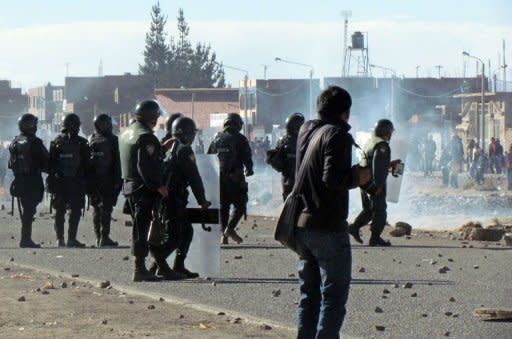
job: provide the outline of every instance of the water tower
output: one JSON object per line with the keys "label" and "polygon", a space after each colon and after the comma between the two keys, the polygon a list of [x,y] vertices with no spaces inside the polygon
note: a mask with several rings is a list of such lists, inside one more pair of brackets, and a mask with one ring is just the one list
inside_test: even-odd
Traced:
{"label": "water tower", "polygon": [[343,77],[351,77],[355,76],[360,77],[370,77],[370,72],[368,50],[368,34],[364,32],[357,31],[352,34],[351,39],[351,46],[346,47],[344,64]]}

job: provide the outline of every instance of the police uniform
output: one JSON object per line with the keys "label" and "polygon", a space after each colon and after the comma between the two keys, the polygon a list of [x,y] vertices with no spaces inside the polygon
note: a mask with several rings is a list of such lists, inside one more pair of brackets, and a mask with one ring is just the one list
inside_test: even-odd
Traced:
{"label": "police uniform", "polygon": [[[48,161],[49,157],[48,152],[41,139],[33,135],[22,133],[13,140],[9,147],[10,156],[9,167],[13,172],[14,176],[14,180],[11,185],[11,195],[18,198],[21,206],[21,219],[22,225],[20,246],[34,245],[31,238],[32,230],[32,225],[37,205],[43,200],[44,187],[41,172],[48,172]],[[35,246],[26,246],[29,247],[37,247]]]}
{"label": "police uniform", "polygon": [[[217,154],[220,162],[220,206],[221,220],[223,231],[228,230],[234,230],[241,218],[246,212],[246,205],[248,201],[248,185],[245,179],[244,170],[244,165],[247,172],[252,173],[253,169],[252,153],[247,138],[239,132],[226,127],[224,131],[217,134],[208,149],[208,154]],[[234,206],[233,214],[229,217],[230,205]]]}
{"label": "police uniform", "polygon": [[351,231],[356,232],[371,221],[371,234],[370,245],[379,240],[387,221],[386,184],[387,177],[389,172],[391,151],[388,142],[374,134],[365,146],[363,150],[363,158],[360,164],[363,167],[370,167],[372,180],[368,186],[361,190],[361,194],[363,210],[356,218],[354,222],[350,227]]}
{"label": "police uniform", "polygon": [[167,238],[162,247],[162,255],[166,258],[176,249],[176,255],[173,270],[184,274],[189,278],[198,277],[197,273],[192,273],[185,269],[184,263],[192,241],[193,235],[193,228],[190,222],[187,214],[188,192],[187,188],[190,186],[195,197],[199,205],[204,205],[207,201],[205,195],[205,190],[196,162],[194,153],[191,146],[182,144],[176,141],[177,144],[175,150],[166,163],[167,171],[166,177],[168,178],[167,187],[171,193],[165,202],[166,206],[166,234]]}
{"label": "police uniform", "polygon": [[109,238],[112,212],[115,205],[122,186],[120,158],[118,139],[114,134],[108,134],[94,133],[90,138],[89,144],[91,151],[91,185],[89,191],[90,202],[93,207],[93,221],[95,234],[98,240],[97,246],[101,246],[101,239],[105,240]]}
{"label": "police uniform", "polygon": [[53,205],[55,209],[55,230],[59,245],[63,245],[64,233],[64,226],[66,210],[70,209],[68,236],[68,247],[78,240],[76,239],[81,212],[85,204],[85,193],[87,182],[87,173],[89,166],[90,151],[87,140],[80,136],[72,134],[62,133],[55,138],[51,143],[49,152],[50,158],[49,189],[53,196]]}
{"label": "police uniform", "polygon": [[295,181],[296,157],[297,135],[287,134],[279,140],[274,150],[267,152],[267,155],[273,154],[267,157],[268,161],[272,166],[275,169],[282,174],[282,178],[283,201],[290,194],[293,188]]}
{"label": "police uniform", "polygon": [[120,148],[122,175],[124,181],[123,186],[123,194],[125,195],[130,208],[131,215],[134,222],[132,230],[132,254],[139,260],[143,262],[149,251],[147,240],[148,232],[156,202],[159,197],[158,188],[163,186],[163,173],[160,144],[152,129],[144,123],[140,121],[135,121],[124,131],[120,137]]}

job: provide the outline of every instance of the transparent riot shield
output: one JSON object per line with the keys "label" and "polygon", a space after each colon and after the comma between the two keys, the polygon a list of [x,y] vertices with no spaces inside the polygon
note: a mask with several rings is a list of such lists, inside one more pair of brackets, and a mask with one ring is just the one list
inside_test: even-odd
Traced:
{"label": "transparent riot shield", "polygon": [[[408,148],[408,135],[396,133],[393,136],[390,143],[391,153],[391,160],[400,159],[407,166],[406,160]],[[390,202],[397,203],[399,200],[400,192],[403,178],[403,174],[397,177],[395,177],[390,174],[387,180],[387,201]]]}
{"label": "transparent riot shield", "polygon": [[[221,231],[219,210],[220,206],[219,166],[217,155],[196,154],[196,160],[199,171],[202,178],[206,193],[206,197],[212,204],[209,210],[210,219],[213,212],[218,215],[218,222],[214,224],[209,222],[204,224],[205,228],[210,228],[210,232],[203,229],[203,225],[198,223],[193,223],[194,235],[186,261],[186,267],[192,271],[197,272],[203,277],[214,277],[219,275],[220,265],[220,243]],[[192,193],[189,188],[189,208],[196,209],[199,207]],[[168,260],[171,267],[174,260],[174,254]],[[205,217],[205,220],[209,218]]]}
{"label": "transparent riot shield", "polygon": [[246,179],[249,185],[249,199],[247,209],[248,207],[248,214],[254,216],[274,217],[278,216],[282,206],[282,198],[281,175],[270,167],[270,165],[265,165],[265,167],[256,170],[254,176],[250,177]]}

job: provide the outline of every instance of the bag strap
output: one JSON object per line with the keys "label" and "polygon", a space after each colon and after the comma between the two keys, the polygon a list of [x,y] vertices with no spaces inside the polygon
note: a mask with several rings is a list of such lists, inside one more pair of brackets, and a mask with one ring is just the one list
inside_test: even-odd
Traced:
{"label": "bag strap", "polygon": [[305,172],[306,164],[309,163],[316,145],[320,142],[321,138],[324,133],[330,126],[328,125],[324,125],[314,132],[307,147],[305,154],[302,160],[297,174],[295,183],[291,193],[296,193],[300,191],[304,182],[305,176]]}

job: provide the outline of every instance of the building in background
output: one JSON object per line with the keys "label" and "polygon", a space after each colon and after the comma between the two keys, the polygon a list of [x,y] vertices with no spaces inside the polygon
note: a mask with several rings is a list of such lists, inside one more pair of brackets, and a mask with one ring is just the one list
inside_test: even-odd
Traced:
{"label": "building in background", "polygon": [[4,141],[7,140],[11,140],[18,132],[17,121],[20,116],[28,111],[28,96],[22,93],[21,88],[13,88],[10,81],[6,80],[0,80],[0,140]]}
{"label": "building in background", "polygon": [[[154,89],[150,81],[147,77],[139,75],[132,75],[127,73],[123,75],[114,75],[98,77],[66,77],[64,94],[65,98],[65,108],[64,113],[74,113],[80,116],[82,123],[82,132],[86,135],[90,135],[93,131],[93,120],[94,116],[103,113],[109,114],[116,123],[115,129],[119,130],[128,125],[132,113],[136,105],[143,100],[154,98]],[[61,123],[58,119],[56,123]]]}
{"label": "building in background", "polygon": [[28,92],[29,105],[28,112],[38,117],[40,125],[45,129],[53,132],[57,132],[54,123],[57,117],[62,117],[64,98],[64,86],[53,86],[50,82],[47,85],[29,89]]}

